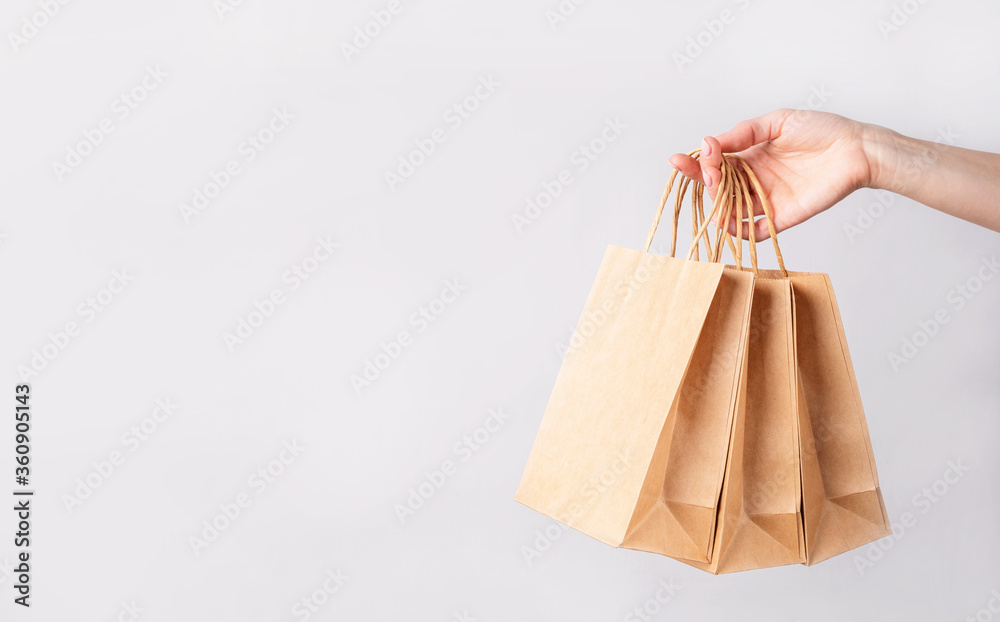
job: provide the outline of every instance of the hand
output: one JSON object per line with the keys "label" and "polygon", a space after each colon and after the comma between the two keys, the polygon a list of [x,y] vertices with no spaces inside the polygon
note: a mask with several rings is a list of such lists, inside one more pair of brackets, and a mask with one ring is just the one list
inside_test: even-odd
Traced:
{"label": "hand", "polygon": [[[782,109],[751,120],[741,122],[728,132],[703,139],[699,161],[685,154],[675,154],[670,159],[671,164],[685,176],[705,184],[710,197],[714,198],[721,176],[720,165],[723,153],[738,153],[753,170],[769,200],[777,233],[795,225],[829,208],[857,189],[869,186],[872,180],[872,166],[864,147],[864,137],[883,129],[825,112]],[[770,236],[765,218],[755,223],[755,241],[762,241]],[[764,214],[759,197],[754,195],[753,215],[759,216]],[[728,227],[731,234],[736,235],[736,216],[734,211]],[[743,226],[744,239],[748,236],[749,227]]]}

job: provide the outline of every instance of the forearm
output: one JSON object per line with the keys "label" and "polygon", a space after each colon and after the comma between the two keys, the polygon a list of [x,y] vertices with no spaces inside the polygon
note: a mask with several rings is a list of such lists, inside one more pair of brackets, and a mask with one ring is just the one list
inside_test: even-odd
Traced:
{"label": "forearm", "polygon": [[866,126],[864,142],[870,165],[869,187],[892,191],[956,217],[1000,232],[1000,155],[961,148],[908,137],[879,126]]}

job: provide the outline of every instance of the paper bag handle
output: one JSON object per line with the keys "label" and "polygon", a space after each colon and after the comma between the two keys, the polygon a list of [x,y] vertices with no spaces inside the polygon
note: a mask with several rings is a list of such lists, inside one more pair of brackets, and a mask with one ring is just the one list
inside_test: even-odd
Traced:
{"label": "paper bag handle", "polygon": [[[702,201],[705,184],[694,182],[692,190],[693,228],[693,241],[686,258],[698,260],[698,247],[703,238],[708,249],[708,260],[716,262],[721,261],[721,249],[723,236],[731,251],[738,266],[742,269],[742,218],[737,219],[737,244],[734,244],[726,224],[734,207],[742,214],[744,204],[749,208],[752,204],[751,185],[761,201],[781,275],[788,277],[778,243],[770,204],[755,174],[746,162],[736,154],[724,154],[720,168],[722,176],[712,209],[706,218]],[[686,177],[677,190],[672,220],[670,257],[675,257],[679,216],[684,196],[691,180]],[[678,172],[674,170],[670,176],[645,244],[643,252],[648,252]],[[748,235],[752,269],[758,273],[756,245],[753,235]],[[709,223],[716,214],[721,214],[716,230],[714,251],[707,229]],[[700,149],[689,152],[689,156],[699,159]],[[752,218],[748,224],[752,226]]]}

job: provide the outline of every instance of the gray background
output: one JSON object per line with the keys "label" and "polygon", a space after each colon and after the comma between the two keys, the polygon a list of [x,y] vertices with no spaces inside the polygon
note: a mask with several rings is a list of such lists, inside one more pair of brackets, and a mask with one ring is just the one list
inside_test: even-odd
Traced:
{"label": "gray background", "polygon": [[[4,3],[0,60],[0,281],[5,295],[0,326],[9,405],[22,366],[71,320],[82,330],[33,378],[34,604],[29,612],[13,605],[12,577],[0,569],[0,616],[28,620],[111,620],[134,600],[141,620],[302,620],[292,609],[337,570],[349,578],[310,619],[624,620],[635,607],[659,609],[653,620],[961,620],[986,608],[1000,581],[998,278],[957,310],[947,297],[997,251],[999,236],[897,196],[889,208],[869,210],[876,196],[867,190],[779,237],[789,268],[831,273],[862,392],[889,516],[916,515],[870,568],[858,562],[877,553],[865,548],[822,563],[715,577],[653,554],[614,550],[575,532],[562,533],[533,564],[522,553],[553,522],[511,500],[561,361],[556,346],[568,340],[606,245],[640,246],[670,169],[667,158],[742,120],[779,107],[818,107],[933,140],[952,135],[962,147],[999,151],[1000,5],[994,2],[746,2],[670,3],[587,0],[553,29],[546,16],[559,2],[406,2],[379,35],[348,61],[340,46],[388,2],[246,1],[220,18],[211,0],[151,4],[117,1],[68,3],[21,46],[8,38],[41,9],[35,0]],[[233,158],[244,171],[188,224],[177,208]],[[414,340],[376,381],[357,395],[348,380],[404,329]],[[222,337],[277,287],[287,300],[232,353]],[[575,181],[520,234],[510,218],[566,168]],[[51,166],[106,116],[115,127],[79,166],[60,180]],[[383,176],[438,127],[448,138],[393,192]],[[195,555],[189,539],[242,492],[251,502],[210,547]],[[449,458],[458,470],[402,525],[394,508]],[[941,308],[952,320],[896,371],[887,357]],[[295,292],[281,275],[311,254],[320,235],[341,245]],[[253,161],[245,162],[239,144],[266,125],[277,106],[295,117]],[[573,152],[597,137],[609,116],[628,126],[584,172],[574,165]],[[510,419],[466,462],[453,449],[499,406]],[[435,299],[450,278],[467,288],[423,333],[408,318]],[[490,75],[500,86],[456,129],[442,116]],[[72,511],[64,500],[116,449],[125,461]],[[287,440],[307,447],[263,492],[247,479],[278,456]],[[112,106],[156,66],[168,74],[124,120]],[[136,448],[120,438],[168,398],[179,407]],[[923,513],[913,498],[945,475],[950,460],[970,469]],[[98,314],[77,313],[123,268],[134,279]],[[13,421],[9,414],[2,427],[3,495],[13,488]],[[13,560],[14,513],[0,513],[0,560]],[[680,68],[675,60],[699,35],[708,45]],[[860,212],[877,214],[858,237],[847,234]],[[661,580],[680,586],[668,603],[655,601]],[[719,36],[701,34],[727,11]]]}

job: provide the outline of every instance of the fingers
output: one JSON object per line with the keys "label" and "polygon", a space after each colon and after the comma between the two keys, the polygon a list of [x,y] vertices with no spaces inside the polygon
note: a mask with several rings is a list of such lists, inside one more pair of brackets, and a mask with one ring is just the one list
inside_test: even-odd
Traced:
{"label": "fingers", "polygon": [[701,174],[705,186],[713,200],[716,194],[721,178],[721,166],[723,155],[723,151],[718,140],[712,137],[705,137],[702,142],[700,158]]}
{"label": "fingers", "polygon": [[[742,240],[748,240],[751,229],[753,230],[755,242],[761,242],[770,238],[770,230],[768,226],[766,218],[760,218],[751,225],[748,221],[744,221],[742,227]],[[737,234],[737,230],[735,218],[732,218],[729,223],[728,231],[734,238]],[[782,230],[775,222],[775,230],[776,234]]]}
{"label": "fingers", "polygon": [[723,152],[716,138],[706,137],[702,142],[700,155],[698,160],[686,154],[678,153],[671,156],[670,161],[671,165],[682,174],[696,182],[703,183],[710,192],[714,193],[721,179],[720,167]]}
{"label": "fingers", "polygon": [[[754,226],[755,242],[761,242],[767,240],[770,236],[770,232],[766,218],[762,218],[754,222]],[[776,233],[777,231],[777,226],[775,225]]]}
{"label": "fingers", "polygon": [[670,157],[670,164],[683,175],[699,183],[704,183],[701,172],[701,165],[693,158],[685,154],[678,153]]}
{"label": "fingers", "polygon": [[703,139],[701,147],[701,163],[688,155],[680,153],[674,154],[670,159],[671,165],[684,175],[713,189],[717,186],[720,178],[715,178],[713,184],[703,176],[706,168],[717,171],[723,153],[736,153],[780,136],[781,124],[788,115],[788,110],[781,109],[750,120],[743,121],[727,132]]}
{"label": "fingers", "polygon": [[734,153],[743,151],[753,146],[773,139],[780,135],[781,124],[787,115],[787,110],[777,110],[762,116],[741,122],[732,129],[715,137],[721,145],[722,150],[729,153]]}
{"label": "fingers", "polygon": [[[677,171],[694,181],[703,183],[711,201],[715,200],[721,181],[721,165],[724,153],[738,152],[776,137],[780,134],[781,123],[787,115],[785,110],[778,110],[766,115],[742,122],[730,131],[714,137],[710,136],[703,139],[699,159],[680,153],[671,156],[670,163]],[[755,241],[762,241],[771,237],[766,218],[754,221],[752,217],[765,215],[759,198],[751,189],[752,204],[743,206],[743,213],[737,216],[737,210],[733,210],[730,215],[727,229],[733,236],[737,235],[736,218],[741,218],[743,222],[740,232],[744,240],[748,239],[752,229]],[[717,224],[722,215],[717,213],[712,216],[711,221]],[[775,226],[777,232],[781,230],[776,221]],[[753,216],[747,221],[747,211]]]}

